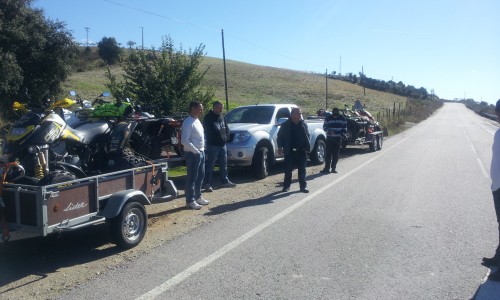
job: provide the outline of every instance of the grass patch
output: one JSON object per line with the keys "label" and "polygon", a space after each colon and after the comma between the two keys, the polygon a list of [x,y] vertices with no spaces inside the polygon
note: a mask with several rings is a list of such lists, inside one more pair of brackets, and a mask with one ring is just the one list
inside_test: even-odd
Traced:
{"label": "grass patch", "polygon": [[187,166],[179,166],[177,167],[169,168],[168,170],[168,174],[169,178],[175,177],[179,177],[183,176],[187,174],[186,167]]}

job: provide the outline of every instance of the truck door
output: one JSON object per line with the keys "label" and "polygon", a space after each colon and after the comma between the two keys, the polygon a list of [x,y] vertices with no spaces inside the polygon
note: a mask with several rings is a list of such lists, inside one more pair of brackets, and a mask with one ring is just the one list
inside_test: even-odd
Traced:
{"label": "truck door", "polygon": [[[279,125],[277,126],[273,126],[270,132],[274,146],[275,157],[279,157],[278,153],[277,140],[277,134],[280,127]],[[289,118],[290,116],[290,109],[287,107],[283,107],[277,111],[276,116],[273,123],[277,124],[277,121],[281,118]]]}

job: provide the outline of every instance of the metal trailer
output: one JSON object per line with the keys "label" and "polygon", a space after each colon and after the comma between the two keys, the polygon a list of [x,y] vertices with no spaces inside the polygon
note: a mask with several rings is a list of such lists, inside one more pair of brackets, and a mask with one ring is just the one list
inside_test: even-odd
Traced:
{"label": "metal trailer", "polygon": [[0,243],[34,237],[44,237],[50,234],[75,230],[99,223],[109,222],[114,243],[123,248],[131,248],[139,244],[144,237],[147,227],[147,215],[145,205],[168,201],[177,197],[178,193],[176,188],[172,181],[168,179],[168,163],[163,161],[156,161],[146,166],[59,183],[43,186],[35,186],[5,183],[1,185],[0,212],[0,225],[2,229],[2,236]]}
{"label": "metal trailer", "polygon": [[342,148],[346,148],[347,145],[368,145],[370,150],[374,152],[382,149],[384,135],[382,130],[378,131],[374,131],[369,133],[367,133],[362,137],[360,137],[352,139],[343,139],[342,144]]}

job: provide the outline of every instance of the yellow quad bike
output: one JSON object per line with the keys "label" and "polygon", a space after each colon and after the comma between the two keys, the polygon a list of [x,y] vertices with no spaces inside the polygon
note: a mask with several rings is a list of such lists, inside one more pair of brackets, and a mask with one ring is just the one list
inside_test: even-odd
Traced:
{"label": "yellow quad bike", "polygon": [[[40,112],[28,111],[17,121],[13,125],[6,136],[3,155],[5,159],[0,177],[5,182],[34,185],[43,185],[61,182],[145,165],[145,160],[140,157],[134,155],[130,149],[126,147],[129,138],[137,123],[126,121],[118,121],[112,118],[100,117],[90,121],[81,122],[75,126],[71,126],[54,110],[47,109]],[[22,106],[16,105],[18,109]],[[68,100],[63,103],[70,103]]]}

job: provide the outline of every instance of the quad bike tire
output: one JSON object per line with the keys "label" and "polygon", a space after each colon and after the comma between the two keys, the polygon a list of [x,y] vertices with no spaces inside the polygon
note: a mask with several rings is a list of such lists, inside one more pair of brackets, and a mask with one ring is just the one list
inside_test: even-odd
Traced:
{"label": "quad bike tire", "polygon": [[163,150],[160,137],[147,135],[143,138],[136,136],[133,137],[133,147],[136,152],[142,155],[151,159],[156,159],[160,158]]}
{"label": "quad bike tire", "polygon": [[110,164],[107,171],[111,172],[129,169],[137,167],[146,166],[147,163],[144,157],[135,154],[132,150],[128,148],[124,148],[121,152],[111,155],[109,160]]}
{"label": "quad bike tire", "polygon": [[56,170],[51,172],[42,178],[38,183],[39,186],[49,185],[52,184],[61,183],[74,180],[78,178],[72,173],[67,171],[60,170]]}

